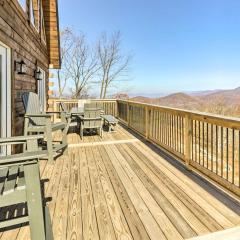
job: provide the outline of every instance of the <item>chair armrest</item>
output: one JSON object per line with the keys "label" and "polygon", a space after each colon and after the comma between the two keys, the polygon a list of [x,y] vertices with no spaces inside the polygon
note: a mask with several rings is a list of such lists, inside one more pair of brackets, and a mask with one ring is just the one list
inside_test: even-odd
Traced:
{"label": "chair armrest", "polygon": [[5,138],[0,138],[0,144],[1,146],[6,145],[12,145],[20,143],[24,143],[29,140],[34,140],[43,139],[44,137],[44,135],[34,135],[32,136],[20,136]]}
{"label": "chair armrest", "polygon": [[52,114],[56,114],[65,115],[63,116],[67,118],[71,117],[71,113],[64,111],[48,111],[46,113]]}
{"label": "chair armrest", "polygon": [[29,164],[29,162],[33,162],[36,161],[36,163],[39,159],[47,156],[48,152],[47,150],[44,151],[28,152],[17,154],[5,156],[0,157],[0,166],[19,165],[19,164],[23,165],[25,164]]}
{"label": "chair armrest", "polygon": [[60,114],[65,111],[48,111],[45,113],[50,114]]}
{"label": "chair armrest", "polygon": [[97,118],[87,118],[81,117],[80,116],[81,120],[86,121],[91,121],[98,120],[102,120],[102,118],[101,117]]}
{"label": "chair armrest", "polygon": [[50,118],[54,115],[50,114],[43,113],[41,114],[25,114],[24,118],[25,117],[26,118],[39,117],[46,118]]}

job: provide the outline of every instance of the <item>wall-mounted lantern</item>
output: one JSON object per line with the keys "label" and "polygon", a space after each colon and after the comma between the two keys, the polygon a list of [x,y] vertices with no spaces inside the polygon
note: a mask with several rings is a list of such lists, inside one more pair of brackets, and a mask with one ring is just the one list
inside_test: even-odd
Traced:
{"label": "wall-mounted lantern", "polygon": [[27,67],[24,61],[22,60],[20,61],[15,61],[15,71],[19,74],[26,74],[27,72]]}
{"label": "wall-mounted lantern", "polygon": [[35,71],[35,79],[39,81],[43,80],[43,75],[42,70],[41,72],[39,68],[38,70]]}

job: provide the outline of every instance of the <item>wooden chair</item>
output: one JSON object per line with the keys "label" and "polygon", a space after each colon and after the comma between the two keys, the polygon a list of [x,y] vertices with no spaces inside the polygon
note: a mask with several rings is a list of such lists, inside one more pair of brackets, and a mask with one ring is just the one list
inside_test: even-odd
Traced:
{"label": "wooden chair", "polygon": [[[39,133],[44,133],[46,139],[47,145],[47,149],[49,153],[48,156],[49,163],[53,163],[53,159],[59,154],[64,152],[67,147],[67,124],[63,122],[55,123],[52,122],[51,119],[53,113],[62,113],[60,112],[41,112],[40,107],[39,99],[37,94],[32,92],[26,92],[28,93],[23,93],[22,97],[25,110],[24,136],[27,136],[28,134]],[[62,132],[62,141],[59,143],[53,143],[52,133],[59,130],[63,131]]]}
{"label": "wooden chair", "polygon": [[95,108],[86,109],[85,107],[84,112],[84,116],[80,116],[80,132],[81,140],[83,137],[83,133],[84,129],[97,129],[100,136],[101,138],[102,136],[102,126],[101,109],[93,109]]}
{"label": "wooden chair", "polygon": [[[1,213],[0,228],[9,228],[29,221],[31,238],[33,240],[53,240],[53,236],[49,211],[48,208],[44,202],[41,190],[40,177],[38,159],[46,156],[47,151],[38,151],[38,144],[37,140],[44,136],[38,136],[34,136],[5,138],[7,139],[0,139],[0,145],[4,145],[23,144],[27,146],[23,153],[0,157],[0,211]],[[15,217],[11,216],[4,216],[4,207],[9,209],[23,203],[27,203],[27,214]]]}
{"label": "wooden chair", "polygon": [[72,120],[74,120],[74,117],[72,117],[71,113],[67,108],[66,104],[64,102],[60,102],[61,119],[61,121],[66,123],[67,126],[66,129],[67,134]]}

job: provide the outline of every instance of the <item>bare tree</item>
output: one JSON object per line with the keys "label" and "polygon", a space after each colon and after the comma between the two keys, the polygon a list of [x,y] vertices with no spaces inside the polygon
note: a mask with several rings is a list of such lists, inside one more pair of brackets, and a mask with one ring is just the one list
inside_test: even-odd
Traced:
{"label": "bare tree", "polygon": [[130,63],[131,57],[132,56],[126,56],[122,55],[121,50],[121,36],[120,32],[113,33],[110,39],[109,40],[105,32],[104,34],[103,34],[98,42],[97,47],[97,52],[100,64],[100,83],[101,87],[100,92],[100,98],[102,99],[106,98],[109,87],[113,85],[114,82],[119,81],[127,80],[126,78],[128,74],[128,68]]}
{"label": "bare tree", "polygon": [[61,44],[61,60],[62,68],[57,70],[57,76],[58,88],[58,92],[59,98],[62,98],[64,91],[66,87],[67,80],[70,78],[68,70],[67,72],[66,64],[67,60],[69,57],[71,51],[73,40],[73,33],[71,29],[70,28],[66,28],[60,32]]}
{"label": "bare tree", "polygon": [[86,37],[82,34],[74,35],[74,39],[70,53],[70,54],[67,60],[67,65],[66,63],[68,73],[73,83],[73,88],[71,89],[73,98],[80,98],[83,96],[81,95],[86,95],[86,90],[87,92],[88,87],[99,68],[98,63],[97,57],[95,55],[93,50],[89,46],[86,41]]}

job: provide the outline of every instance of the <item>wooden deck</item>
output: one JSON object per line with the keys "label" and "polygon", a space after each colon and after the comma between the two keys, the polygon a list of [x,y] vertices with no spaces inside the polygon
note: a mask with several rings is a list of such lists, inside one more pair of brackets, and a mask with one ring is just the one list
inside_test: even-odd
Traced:
{"label": "wooden deck", "polygon": [[[96,136],[86,136],[82,142],[77,134],[69,134],[69,146],[68,155],[59,157],[54,165],[48,165],[45,161],[41,161],[41,179],[50,179],[45,184],[45,198],[52,198],[49,203],[55,239],[69,240],[84,239],[101,239],[105,240],[124,239],[157,239],[186,239],[205,234],[235,227],[240,224],[240,203],[230,198],[203,179],[188,171],[179,163],[175,161],[150,144],[145,143],[119,125],[116,132],[112,133],[104,132],[103,140]],[[22,227],[0,233],[0,240],[29,240],[29,226]]]}

